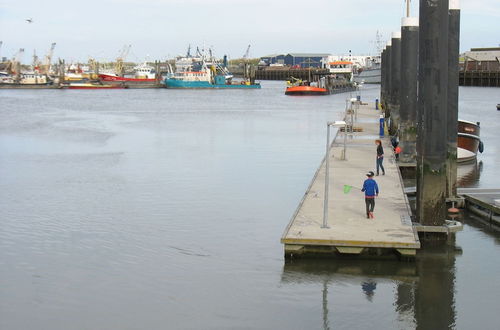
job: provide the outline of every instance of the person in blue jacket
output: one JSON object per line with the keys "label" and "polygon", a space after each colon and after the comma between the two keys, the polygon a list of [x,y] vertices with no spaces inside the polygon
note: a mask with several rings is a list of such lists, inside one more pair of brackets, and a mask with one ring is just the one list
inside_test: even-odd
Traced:
{"label": "person in blue jacket", "polygon": [[366,215],[368,219],[372,218],[373,220],[374,216],[373,213],[375,205],[375,197],[377,197],[379,193],[379,189],[376,181],[373,179],[374,173],[373,171],[369,171],[366,175],[368,178],[364,181],[362,190],[360,191],[365,192]]}

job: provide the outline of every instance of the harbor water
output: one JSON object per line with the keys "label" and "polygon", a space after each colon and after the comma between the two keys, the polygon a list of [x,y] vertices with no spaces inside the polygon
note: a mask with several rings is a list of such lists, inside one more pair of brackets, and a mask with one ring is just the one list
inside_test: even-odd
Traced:
{"label": "harbor water", "polygon": [[[0,90],[0,329],[350,329],[354,328],[391,329],[498,329],[498,294],[500,290],[500,232],[466,214],[460,216],[466,225],[453,246],[426,249],[415,262],[331,260],[304,260],[284,261],[281,236],[324,155],[327,121],[341,119],[348,93],[316,97],[285,97],[283,82],[266,81],[260,90]],[[500,93],[498,88],[460,87],[460,118],[480,123],[485,150],[476,163],[459,167],[459,185],[469,187],[500,188],[498,133],[500,129],[500,112],[495,109]],[[360,94],[363,101],[374,102],[379,94],[379,86],[365,86]],[[375,158],[366,168],[373,171]],[[355,187],[365,178],[361,172]]]}

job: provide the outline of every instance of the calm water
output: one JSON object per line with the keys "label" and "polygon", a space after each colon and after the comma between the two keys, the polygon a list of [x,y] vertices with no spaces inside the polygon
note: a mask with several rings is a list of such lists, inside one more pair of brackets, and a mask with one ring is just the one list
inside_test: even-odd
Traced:
{"label": "calm water", "polygon": [[[429,250],[415,263],[352,261],[304,261],[285,264],[279,239],[324,154],[325,121],[340,119],[347,94],[319,97],[285,97],[282,82],[264,82],[262,90],[226,91],[130,90],[96,91],[16,91],[0,90],[0,329],[290,329],[415,328],[498,329],[498,295],[500,291],[500,234],[466,216],[464,231],[457,236],[456,247]],[[500,188],[498,177],[500,114],[494,107],[500,100],[500,88],[461,88],[460,118],[481,122],[485,151],[478,164],[460,168],[461,185]],[[368,87],[362,93],[363,100],[374,101],[379,88]]]}

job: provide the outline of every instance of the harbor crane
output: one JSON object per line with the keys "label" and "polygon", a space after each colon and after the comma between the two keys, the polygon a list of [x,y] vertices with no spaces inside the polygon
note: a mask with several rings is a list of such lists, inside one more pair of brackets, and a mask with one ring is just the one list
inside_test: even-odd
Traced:
{"label": "harbor crane", "polygon": [[53,55],[54,50],[56,45],[55,41],[53,44],[52,42],[50,49],[44,59],[44,65],[43,70],[45,74],[49,74],[51,67],[51,62]]}
{"label": "harbor crane", "polygon": [[12,58],[9,62],[6,71],[9,73],[14,74],[18,77],[16,79],[18,80],[20,76],[21,64],[21,60],[24,53],[24,48],[20,48],[19,50]]}
{"label": "harbor crane", "polygon": [[248,59],[249,53],[251,45],[249,44],[246,50],[246,51],[243,56],[243,58],[246,62]]}
{"label": "harbor crane", "polygon": [[124,69],[123,65],[124,61],[128,55],[131,47],[131,45],[124,45],[122,49],[119,54],[119,55],[116,59],[115,69],[115,73],[120,76],[123,76],[124,72],[123,73]]}
{"label": "harbor crane", "polygon": [[33,52],[33,59],[32,66],[34,70],[38,70],[39,68],[40,62],[38,57],[36,53],[36,49],[34,49]]}

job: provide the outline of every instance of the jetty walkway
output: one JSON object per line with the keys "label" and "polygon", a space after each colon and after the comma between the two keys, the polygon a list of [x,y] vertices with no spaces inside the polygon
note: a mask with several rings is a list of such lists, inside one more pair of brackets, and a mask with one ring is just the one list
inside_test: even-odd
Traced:
{"label": "jetty walkway", "polygon": [[366,219],[364,194],[360,191],[368,171],[376,171],[376,147],[374,140],[379,138],[379,119],[381,112],[376,110],[373,104],[361,104],[357,112],[357,119],[354,123],[354,133],[349,132],[346,138],[346,160],[340,159],[344,146],[344,133],[339,131],[330,147],[328,209],[328,228],[323,228],[323,212],[325,189],[325,158],[321,163],[301,202],[284,232],[281,241],[284,245],[286,257],[305,255],[340,255],[345,254],[367,256],[380,256],[391,255],[414,256],[420,247],[418,235],[411,222],[411,212],[389,139],[386,137],[381,139],[385,151],[384,163],[386,174],[374,177],[378,184],[380,191],[374,211],[375,219]]}

